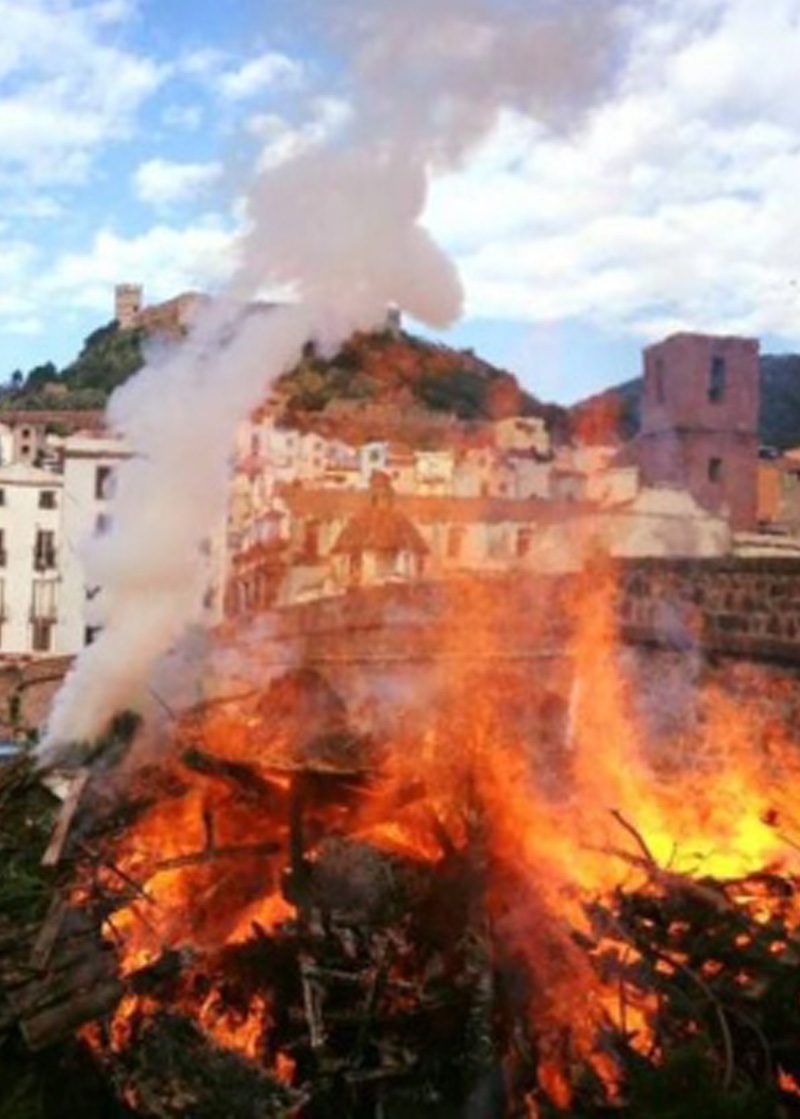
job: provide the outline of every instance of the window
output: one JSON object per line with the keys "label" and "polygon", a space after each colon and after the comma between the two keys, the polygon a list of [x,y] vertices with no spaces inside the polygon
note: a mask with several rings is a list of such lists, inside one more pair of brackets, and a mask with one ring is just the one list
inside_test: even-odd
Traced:
{"label": "window", "polygon": [[39,493],[39,498],[38,502],[39,508],[46,509],[56,509],[56,492],[53,490],[41,490]]}
{"label": "window", "polygon": [[715,403],[722,401],[724,399],[726,386],[726,367],[725,358],[720,356],[713,356],[711,364],[708,397],[709,401]]}
{"label": "window", "polygon": [[0,487],[0,506],[4,506],[6,502],[5,499],[5,489]]}
{"label": "window", "polygon": [[516,554],[517,558],[525,558],[530,552],[532,541],[532,530],[529,528],[523,528],[518,531],[516,541]]}
{"label": "window", "polygon": [[708,478],[710,482],[716,483],[722,481],[722,460],[715,457],[708,460]]}
{"label": "window", "polygon": [[5,530],[0,528],[0,566],[5,567],[7,560],[7,556],[5,544]]}
{"label": "window", "polygon": [[37,570],[41,570],[55,566],[55,533],[50,530],[43,530],[39,529],[36,534],[34,550],[34,565]]}
{"label": "window", "polygon": [[53,625],[52,621],[40,619],[34,619],[32,623],[32,647],[34,652],[50,652],[52,645],[52,635]]}
{"label": "window", "polygon": [[102,500],[107,499],[110,495],[110,491],[113,475],[112,467],[106,466],[97,466],[95,473],[95,500]]}
{"label": "window", "polygon": [[98,626],[86,626],[84,632],[84,644],[89,645],[94,642],[101,631],[102,627]]}
{"label": "window", "polygon": [[110,515],[106,513],[99,513],[96,518],[95,525],[95,532],[100,535],[105,533],[111,528],[112,519]]}
{"label": "window", "polygon": [[33,621],[43,620],[53,622],[57,616],[57,603],[58,583],[57,579],[36,579],[33,583],[32,591],[31,616]]}

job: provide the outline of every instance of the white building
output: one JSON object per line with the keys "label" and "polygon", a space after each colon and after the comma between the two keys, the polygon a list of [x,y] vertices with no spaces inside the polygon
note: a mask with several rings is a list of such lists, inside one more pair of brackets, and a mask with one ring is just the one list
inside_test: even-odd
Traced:
{"label": "white building", "polygon": [[493,423],[495,443],[499,450],[533,452],[542,456],[549,455],[551,448],[550,439],[544,419],[537,417],[515,416]]}
{"label": "white building", "polygon": [[107,435],[97,436],[80,434],[66,439],[63,444],[63,507],[60,532],[61,540],[59,571],[61,581],[56,651],[63,654],[75,653],[93,640],[98,627],[99,588],[87,586],[82,555],[86,542],[94,533],[106,531],[110,524],[109,503],[113,488],[114,473],[130,453],[121,440]]}
{"label": "white building", "polygon": [[23,462],[16,462],[0,468],[0,654],[48,654],[57,652],[56,630],[59,607],[59,562],[61,554],[61,521],[63,506],[63,483],[59,476]]}

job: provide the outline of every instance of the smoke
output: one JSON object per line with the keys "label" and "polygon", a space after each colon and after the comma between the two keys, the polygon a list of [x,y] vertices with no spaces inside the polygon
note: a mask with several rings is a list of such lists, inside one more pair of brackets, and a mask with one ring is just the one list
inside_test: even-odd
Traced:
{"label": "smoke", "polygon": [[[103,586],[105,625],[97,641],[82,652],[54,704],[41,753],[46,762],[58,758],[62,744],[93,739],[120,708],[138,703],[154,665],[198,616],[208,574],[200,542],[224,532],[230,456],[237,424],[262,401],[271,383],[297,361],[310,338],[326,352],[334,351],[353,331],[375,328],[391,303],[432,327],[444,327],[459,317],[463,296],[455,267],[420,224],[430,173],[456,165],[486,132],[502,107],[515,105],[551,126],[566,125],[608,79],[611,59],[608,6],[602,2],[524,5],[496,0],[383,0],[355,5],[349,0],[323,0],[305,7],[308,28],[317,28],[336,57],[353,109],[346,130],[321,147],[267,172],[253,187],[249,200],[250,230],[239,245],[236,271],[228,288],[180,348],[154,359],[109,402],[109,423],[131,446],[134,456],[120,469],[109,531],[86,547],[87,583]],[[291,302],[265,312],[251,306],[261,292],[290,291]]]}

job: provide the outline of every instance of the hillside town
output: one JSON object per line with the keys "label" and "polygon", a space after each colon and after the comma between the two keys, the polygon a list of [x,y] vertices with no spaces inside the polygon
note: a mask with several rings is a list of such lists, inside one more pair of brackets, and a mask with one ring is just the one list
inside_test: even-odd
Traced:
{"label": "hillside town", "polygon": [[[800,555],[800,448],[772,454],[758,446],[758,342],[750,339],[679,333],[645,350],[641,427],[635,439],[620,443],[611,425],[578,423],[570,439],[556,438],[541,415],[509,415],[477,424],[443,424],[435,448],[379,438],[359,443],[287,424],[271,400],[241,425],[232,458],[227,524],[203,544],[209,571],[202,621],[210,625],[279,606],[339,595],[356,586],[449,578],[467,572],[491,577],[511,570],[556,572],[575,570],[593,547],[619,557]],[[96,637],[102,613],[102,589],[85,583],[82,552],[86,539],[109,529],[114,473],[130,452],[121,439],[105,427],[102,413],[57,410],[5,410],[0,418],[0,656],[6,659],[73,655]],[[144,325],[177,343],[205,299],[193,292],[148,308],[137,285],[117,287],[115,313],[118,328],[125,332]]]}

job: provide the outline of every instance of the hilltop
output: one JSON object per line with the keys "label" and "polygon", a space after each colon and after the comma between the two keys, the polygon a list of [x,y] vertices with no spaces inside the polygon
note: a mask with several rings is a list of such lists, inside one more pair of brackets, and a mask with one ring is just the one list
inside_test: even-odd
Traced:
{"label": "hilltop", "polygon": [[[762,445],[783,450],[800,445],[800,355],[766,355],[760,358],[760,384],[761,402],[759,424],[759,432]],[[624,441],[637,435],[640,425],[640,411],[643,383],[641,376],[622,383],[575,404],[569,411],[573,424],[591,422],[591,418],[602,415],[607,419],[606,437]]]}
{"label": "hilltop", "polygon": [[[544,404],[522,389],[512,373],[495,367],[469,351],[459,351],[427,341],[395,328],[354,336],[331,358],[322,358],[310,344],[297,367],[280,379],[272,391],[281,423],[357,442],[381,438],[394,438],[434,446],[452,424],[471,426],[515,415],[542,416],[557,436],[567,430],[567,411],[557,406]],[[122,329],[113,321],[88,335],[77,358],[59,371],[51,362],[37,367],[26,375],[16,372],[0,404],[0,409],[29,410],[82,410],[103,408],[111,392],[142,366],[149,334],[146,328]]]}
{"label": "hilltop", "polygon": [[404,331],[386,330],[353,336],[332,359],[321,359],[310,346],[301,364],[277,383],[275,393],[284,423],[357,443],[380,438],[394,438],[420,446],[436,443],[454,425],[469,427],[515,415],[540,416],[558,436],[567,431],[567,410],[544,403],[522,389],[513,373],[497,368],[468,350],[461,351],[423,340]]}
{"label": "hilltop", "polygon": [[52,362],[36,366],[25,375],[18,370],[10,377],[10,389],[6,391],[0,404],[1,410],[49,410],[56,406],[60,409],[78,411],[103,409],[111,392],[141,367],[144,361],[143,349],[146,333],[141,329],[121,330],[115,321],[96,330],[87,337],[77,358],[59,371]]}

